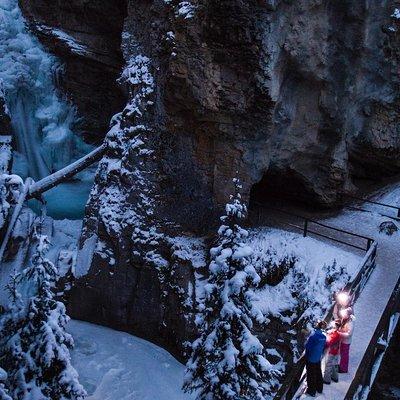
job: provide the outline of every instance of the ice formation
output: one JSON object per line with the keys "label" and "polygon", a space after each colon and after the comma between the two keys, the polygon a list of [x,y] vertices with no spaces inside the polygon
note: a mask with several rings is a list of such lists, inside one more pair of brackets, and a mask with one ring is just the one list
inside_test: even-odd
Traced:
{"label": "ice formation", "polygon": [[[88,152],[90,147],[83,142],[80,137],[73,132],[73,127],[76,117],[74,108],[66,101],[60,97],[54,82],[61,69],[55,57],[46,53],[36,37],[29,32],[17,0],[0,0],[0,81],[4,89],[6,104],[10,114],[17,145],[14,163],[14,172],[23,177],[31,176],[35,180],[42,178],[63,167]],[[61,216],[65,210],[66,216],[74,217],[78,202],[83,210],[82,199],[71,194],[88,193],[90,184],[83,183],[91,180],[91,174],[81,174],[79,182],[75,185],[64,185],[52,190],[47,196],[47,200],[50,204],[50,213],[54,205],[56,217]],[[60,210],[60,200],[68,198],[68,203],[64,201]],[[68,213],[68,206],[72,209],[73,213]],[[71,201],[72,197],[79,199]]]}

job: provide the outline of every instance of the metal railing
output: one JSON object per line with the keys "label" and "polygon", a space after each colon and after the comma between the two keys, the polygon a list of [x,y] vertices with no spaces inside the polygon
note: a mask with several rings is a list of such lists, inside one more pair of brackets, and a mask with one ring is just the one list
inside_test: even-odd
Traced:
{"label": "metal railing", "polygon": [[[289,222],[281,221],[279,222],[296,229],[302,232],[304,237],[308,236],[311,234],[328,239],[335,242],[342,244],[364,251],[368,251],[374,241],[372,238],[359,234],[335,227],[317,221],[282,209],[258,203],[254,203],[257,208],[257,219],[259,224],[261,221],[261,209],[267,209],[287,215],[298,219],[301,221],[301,225],[297,225]],[[338,233],[342,236],[345,235],[365,241],[365,245],[364,246],[352,243],[350,241],[346,241],[343,237],[339,238],[319,232],[311,227],[316,226],[322,227],[328,231]]]}
{"label": "metal railing", "polygon": [[[351,296],[354,303],[358,298],[376,265],[377,248],[377,244],[374,240],[361,263],[359,271],[355,277],[347,284],[343,290],[347,291]],[[296,394],[304,383],[306,378],[305,369],[305,358],[304,354],[293,367],[291,371],[287,376],[273,400],[288,400],[297,399]],[[335,307],[335,302],[325,316],[325,321],[328,322],[332,319],[333,311]]]}
{"label": "metal railing", "polygon": [[369,392],[373,384],[375,379],[384,355],[388,347],[390,340],[399,321],[400,305],[400,279],[399,279],[386,306],[372,338],[357,370],[354,378],[343,400],[359,400],[364,399]]}
{"label": "metal railing", "polygon": [[[380,213],[381,215],[386,217],[398,219],[400,220],[400,206],[396,206],[389,204],[372,200],[369,199],[356,196],[345,193],[341,193],[342,197],[347,197],[351,199],[357,200],[361,202],[366,203],[377,205],[382,207],[391,209],[396,210],[396,217],[385,214]],[[361,211],[370,212],[370,210],[367,210],[362,208],[356,207],[352,207],[354,208]]]}

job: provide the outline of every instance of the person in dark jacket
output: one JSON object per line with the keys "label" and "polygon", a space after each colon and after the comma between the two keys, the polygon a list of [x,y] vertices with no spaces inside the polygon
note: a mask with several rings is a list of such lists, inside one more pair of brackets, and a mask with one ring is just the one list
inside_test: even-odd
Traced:
{"label": "person in dark jacket", "polygon": [[308,339],[305,346],[306,369],[307,373],[307,394],[315,398],[316,392],[321,393],[323,392],[323,379],[321,367],[321,359],[324,352],[326,341],[326,337],[323,331],[326,329],[327,325],[325,321],[319,321],[316,326],[313,334]]}

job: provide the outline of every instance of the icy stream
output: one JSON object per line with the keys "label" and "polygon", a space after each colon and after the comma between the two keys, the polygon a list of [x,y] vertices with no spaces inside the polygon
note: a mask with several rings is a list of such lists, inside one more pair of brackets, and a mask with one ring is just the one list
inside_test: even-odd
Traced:
{"label": "icy stream", "polygon": [[[55,58],[44,50],[37,38],[28,31],[17,0],[0,0],[0,83],[5,90],[7,106],[10,112],[17,150],[14,160],[13,172],[25,177],[29,176],[37,180],[61,168],[92,150],[73,130],[76,119],[75,111],[69,103],[61,98],[56,88],[55,81],[60,71],[60,66]],[[93,177],[93,170],[80,174],[75,181],[60,186],[46,193],[45,198],[48,203],[48,214],[55,218],[81,218],[89,193]],[[1,135],[9,132],[0,132]]]}

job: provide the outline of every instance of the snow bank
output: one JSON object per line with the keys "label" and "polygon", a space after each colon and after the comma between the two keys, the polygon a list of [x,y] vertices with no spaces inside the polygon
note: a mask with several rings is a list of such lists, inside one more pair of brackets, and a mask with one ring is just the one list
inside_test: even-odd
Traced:
{"label": "snow bank", "polygon": [[[253,249],[252,260],[256,269],[261,270],[267,265],[279,265],[285,257],[294,260],[294,265],[290,267],[281,281],[276,286],[266,285],[258,291],[256,305],[266,316],[275,317],[290,324],[299,319],[310,320],[323,316],[332,303],[332,295],[334,291],[338,290],[346,284],[350,276],[356,275],[361,261],[361,257],[315,239],[297,234],[276,229],[265,228],[251,231],[248,243]],[[299,309],[303,311],[301,315],[297,313]]]}
{"label": "snow bank", "polygon": [[79,321],[70,321],[69,330],[73,335],[75,343],[75,349],[71,352],[73,365],[77,369],[81,382],[89,394],[87,400],[185,400],[195,398],[182,392],[181,387],[183,381],[184,367],[167,352],[161,348],[148,342],[125,333]]}

